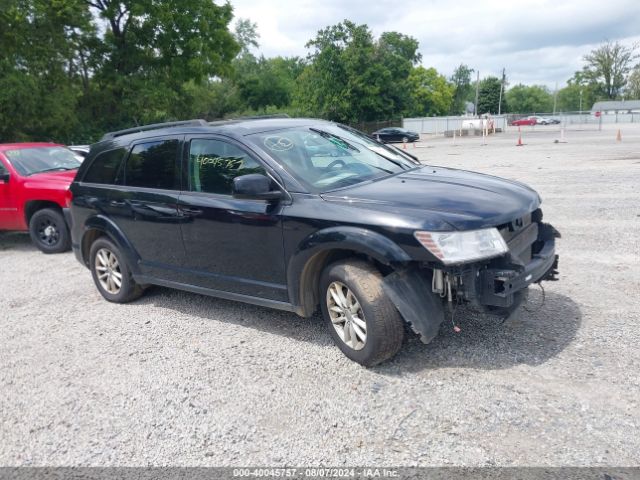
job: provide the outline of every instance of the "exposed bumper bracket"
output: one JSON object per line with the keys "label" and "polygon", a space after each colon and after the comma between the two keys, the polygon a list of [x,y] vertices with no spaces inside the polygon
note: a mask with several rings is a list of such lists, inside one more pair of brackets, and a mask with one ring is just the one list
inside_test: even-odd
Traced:
{"label": "exposed bumper bracket", "polygon": [[514,294],[526,288],[530,285],[545,280],[555,281],[558,273],[558,257],[555,253],[555,239],[561,235],[551,225],[541,223],[539,233],[538,241],[543,243],[541,249],[532,256],[532,260],[524,266],[516,265],[506,265],[501,267],[484,269],[479,272],[479,300],[480,304],[499,307],[510,307],[514,301]]}

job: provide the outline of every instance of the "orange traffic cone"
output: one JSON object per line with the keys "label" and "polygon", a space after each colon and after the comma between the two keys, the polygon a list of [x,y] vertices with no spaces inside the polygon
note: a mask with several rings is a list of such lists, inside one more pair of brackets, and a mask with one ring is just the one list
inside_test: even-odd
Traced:
{"label": "orange traffic cone", "polygon": [[621,131],[622,130],[618,129],[616,139],[617,142],[621,142],[622,138],[621,135]]}
{"label": "orange traffic cone", "polygon": [[519,135],[517,144],[515,145],[518,146],[523,146],[521,132],[520,128],[519,126],[518,131]]}
{"label": "orange traffic cone", "polygon": [[406,146],[406,142],[403,142],[403,149],[406,150],[407,149]]}

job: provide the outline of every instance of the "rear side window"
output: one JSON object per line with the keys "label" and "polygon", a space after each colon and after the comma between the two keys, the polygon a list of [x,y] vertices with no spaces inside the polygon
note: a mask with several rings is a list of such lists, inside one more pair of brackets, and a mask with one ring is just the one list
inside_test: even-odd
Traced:
{"label": "rear side window", "polygon": [[174,139],[156,141],[136,145],[132,150],[125,167],[125,184],[129,186],[163,189],[179,189],[179,170],[177,161],[178,155],[179,141]]}
{"label": "rear side window", "polygon": [[83,179],[83,182],[103,184],[111,184],[115,183],[116,175],[118,171],[126,152],[127,151],[123,148],[103,152],[97,155],[87,171]]}

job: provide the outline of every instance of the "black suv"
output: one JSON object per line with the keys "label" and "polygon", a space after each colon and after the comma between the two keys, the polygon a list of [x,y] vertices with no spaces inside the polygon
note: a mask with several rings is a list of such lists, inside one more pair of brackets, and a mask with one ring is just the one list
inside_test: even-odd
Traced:
{"label": "black suv", "polygon": [[422,165],[406,153],[385,145],[350,127],[320,120],[270,118],[209,123],[198,120],[146,126],[108,134],[91,149],[72,186],[72,244],[77,259],[91,270],[97,289],[110,302],[128,302],[140,296],[147,285],[159,285],[286,310],[308,318],[320,307],[334,341],[349,358],[369,367],[393,356],[401,348],[407,322],[426,344],[437,334],[439,326],[460,302],[496,314],[509,315],[525,298],[528,285],[555,277],[557,262],[554,247],[557,230],[542,221],[539,194],[522,184],[478,173]]}

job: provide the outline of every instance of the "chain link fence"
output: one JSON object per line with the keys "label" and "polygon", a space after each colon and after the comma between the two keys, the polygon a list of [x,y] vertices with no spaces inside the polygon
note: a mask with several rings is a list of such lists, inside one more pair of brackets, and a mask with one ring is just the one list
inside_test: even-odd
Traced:
{"label": "chain link fence", "polygon": [[363,122],[351,123],[349,125],[354,128],[364,132],[370,134],[380,129],[390,127],[402,127],[403,122],[402,118],[396,118],[398,119],[383,120]]}
{"label": "chain link fence", "polygon": [[[554,125],[558,128],[563,128],[571,130],[598,130],[605,126],[619,124],[640,123],[640,112],[599,112],[599,113],[588,111],[574,111],[570,112],[542,113],[516,114],[507,114],[509,124],[516,120],[533,116],[552,121],[550,125]],[[545,126],[538,124],[534,127]]]}
{"label": "chain link fence", "polygon": [[499,132],[518,127],[511,126],[514,121],[533,116],[537,117],[538,124],[521,127],[533,130],[539,129],[550,130],[556,129],[577,130],[600,130],[612,125],[621,124],[640,123],[640,112],[608,113],[602,111],[599,115],[594,112],[586,111],[576,112],[537,113],[517,114],[510,113],[503,115],[489,116],[484,119],[466,116],[429,117],[415,118],[406,118],[402,120],[403,128],[426,135],[451,135],[453,131],[471,134],[481,132],[488,122],[489,130]]}
{"label": "chain link fence", "polygon": [[462,132],[476,131],[480,132],[483,127],[488,127],[493,133],[494,127],[497,132],[503,131],[507,126],[507,117],[504,115],[496,115],[480,119],[476,117],[462,116],[433,117],[411,118],[407,118],[403,119],[403,128],[425,135],[451,135],[453,131]]}

